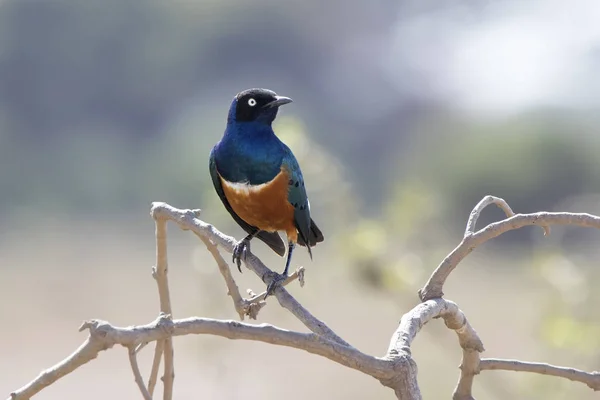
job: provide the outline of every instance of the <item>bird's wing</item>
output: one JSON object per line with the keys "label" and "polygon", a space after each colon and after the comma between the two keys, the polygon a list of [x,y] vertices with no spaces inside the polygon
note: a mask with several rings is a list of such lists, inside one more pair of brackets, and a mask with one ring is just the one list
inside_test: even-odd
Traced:
{"label": "bird's wing", "polygon": [[288,200],[294,207],[294,216],[295,224],[299,234],[298,244],[306,246],[312,259],[312,254],[310,247],[324,240],[323,234],[311,218],[310,213],[310,203],[306,192],[304,180],[300,167],[296,159],[290,150],[286,146],[286,155],[283,159],[282,166],[288,173],[290,180],[288,195]]}
{"label": "bird's wing", "polygon": [[[209,167],[210,173],[214,187],[219,197],[227,210],[240,227],[249,234],[255,234],[259,229],[247,223],[235,213],[228,201],[223,190],[221,182],[217,168],[213,149],[210,154],[209,161]],[[279,234],[276,232],[270,232],[260,231],[256,236],[269,246],[274,251],[279,255],[283,256],[286,250],[285,245]]]}

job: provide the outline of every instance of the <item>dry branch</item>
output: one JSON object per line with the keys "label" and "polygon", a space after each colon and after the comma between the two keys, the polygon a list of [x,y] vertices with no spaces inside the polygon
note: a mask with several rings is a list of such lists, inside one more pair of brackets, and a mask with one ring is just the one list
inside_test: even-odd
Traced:
{"label": "dry branch", "polygon": [[[172,337],[193,334],[207,334],[233,339],[251,340],[300,349],[323,357],[376,378],[384,385],[393,389],[400,400],[421,400],[421,395],[417,380],[417,366],[411,355],[411,344],[422,327],[433,319],[442,318],[448,328],[456,332],[459,344],[463,350],[460,377],[453,396],[453,400],[473,400],[472,387],[474,377],[482,370],[500,369],[532,372],[560,377],[584,383],[594,390],[600,390],[600,373],[512,360],[480,359],[480,353],[484,351],[483,343],[463,313],[455,303],[441,298],[444,282],[456,265],[477,246],[507,231],[529,225],[541,225],[547,234],[552,224],[574,225],[600,228],[600,217],[584,214],[558,213],[515,214],[504,200],[487,195],[472,211],[462,241],[439,266],[419,294],[423,301],[402,317],[398,327],[393,334],[386,354],[382,358],[368,355],[351,346],[307,310],[282,286],[273,293],[281,306],[287,309],[314,333],[293,332],[267,324],[254,325],[230,320],[219,320],[195,317],[173,320],[169,295],[166,230],[166,220],[174,220],[183,230],[190,230],[201,239],[217,263],[240,319],[248,316],[253,320],[265,303],[264,292],[246,299],[242,297],[228,265],[220,254],[218,246],[228,252],[232,251],[235,240],[199,219],[199,210],[180,210],[164,203],[153,203],[151,213],[156,223],[156,265],[152,270],[159,292],[161,313],[156,320],[146,325],[126,327],[117,327],[100,320],[89,320],[79,330],[89,330],[89,336],[75,352],[56,365],[43,372],[31,382],[11,394],[11,400],[27,399],[87,362],[97,357],[98,353],[117,345],[126,346],[135,381],[144,399],[152,399],[161,361],[164,357],[164,399],[171,399],[174,375]],[[148,387],[144,383],[137,361],[137,354],[145,345],[157,341]],[[478,218],[484,208],[495,203],[506,213],[507,219],[489,225],[479,231],[475,231]],[[275,275],[255,256],[249,251],[244,264],[259,276],[265,284],[269,284]],[[286,284],[298,278],[303,285],[304,268],[300,268],[287,279]]]}
{"label": "dry branch", "polygon": [[[233,237],[227,236],[219,231],[212,225],[202,221],[197,218],[198,210],[181,210],[161,202],[153,202],[151,212],[155,219],[159,217],[171,220],[178,224],[181,229],[189,230],[201,238],[206,238],[226,251],[232,253],[236,241]],[[344,344],[348,344],[334,332],[323,322],[317,319],[293,298],[286,289],[282,287],[278,287],[274,293],[280,305],[288,310],[293,314],[310,330],[329,339]],[[276,275],[263,264],[261,260],[248,251],[244,261],[245,265],[252,271],[259,276],[266,285],[270,284]]]}
{"label": "dry branch", "polygon": [[[105,350],[100,342],[95,341],[90,337],[74,352],[69,356],[54,366],[43,371],[33,380],[26,385],[11,393],[9,399],[16,400],[21,400],[28,399],[42,390],[76,369],[95,358],[100,351]],[[84,323],[80,329],[81,330],[88,326]]]}
{"label": "dry branch", "polygon": [[143,396],[145,400],[152,400],[152,396],[149,392],[144,383],[138,364],[136,350],[135,346],[129,346],[128,352],[129,356],[130,364],[134,375],[134,379]]}
{"label": "dry branch", "polygon": [[[266,291],[263,292],[259,295],[254,295],[248,299],[243,298],[240,293],[239,289],[233,277],[229,266],[220,253],[216,245],[206,237],[197,234],[213,257],[218,267],[220,272],[224,279],[228,290],[227,294],[232,298],[234,307],[241,320],[248,316],[252,319],[256,319],[259,311],[267,304],[263,301]],[[302,287],[304,283],[304,268],[300,267],[283,282],[284,287],[298,278]],[[194,212],[195,216],[199,213]]]}
{"label": "dry branch", "polygon": [[[479,353],[484,351],[483,344],[463,313],[454,302],[438,298],[424,302],[418,305],[402,317],[400,324],[393,336],[386,356],[391,359],[399,355],[410,353],[410,345],[424,324],[435,318],[443,318],[447,327],[455,331],[458,337],[460,346],[463,350],[463,365],[467,368],[476,368],[479,360]],[[455,400],[467,399],[466,394],[470,395],[472,376],[461,376],[455,392]]]}
{"label": "dry branch", "polygon": [[470,214],[468,219],[467,224],[465,231],[464,236],[468,236],[470,234],[474,234],[475,232],[477,222],[481,214],[486,207],[492,204],[496,205],[504,212],[507,217],[511,217],[515,215],[515,214],[509,205],[503,199],[492,196],[485,196],[473,209]]}
{"label": "dry branch", "polygon": [[28,398],[80,366],[97,357],[99,352],[119,345],[129,348],[133,348],[143,342],[159,341],[176,336],[195,334],[208,334],[233,339],[241,339],[258,341],[305,350],[310,353],[317,354],[351,368],[358,369],[379,379],[391,378],[394,372],[390,361],[367,355],[351,347],[334,342],[314,333],[303,333],[286,330],[267,324],[253,325],[231,320],[220,320],[194,317],[174,321],[162,313],[155,321],[145,325],[126,327],[116,327],[105,321],[99,320],[86,321],[79,330],[89,329],[89,336],[84,343],[75,353],[54,367],[46,371],[29,384],[11,394],[13,400]]}
{"label": "dry branch", "polygon": [[[541,212],[529,214],[515,214],[504,220],[490,224],[478,231],[474,232],[475,224],[480,213],[487,204],[500,204],[503,211],[512,213],[505,201],[491,196],[486,196],[475,208],[472,213],[463,239],[457,247],[443,260],[432,274],[424,287],[419,290],[419,296],[422,301],[444,296],[443,286],[449,275],[463,259],[477,247],[490,240],[506,232],[528,226],[535,225],[543,227],[548,234],[550,225],[568,225],[600,229],[600,217],[585,213],[549,212]],[[506,203],[506,210],[502,205]]]}
{"label": "dry branch", "polygon": [[560,377],[585,384],[595,391],[600,391],[600,372],[596,371],[590,373],[588,372],[573,368],[561,367],[543,363],[523,362],[523,361],[503,359],[490,359],[482,359],[479,364],[480,370],[500,370],[524,372],[530,372],[545,375]]}
{"label": "dry branch", "polygon": [[79,330],[89,329],[89,336],[84,343],[73,355],[41,375],[26,386],[11,394],[13,400],[26,399],[82,365],[97,357],[99,352],[120,345],[130,349],[129,353],[137,383],[142,391],[143,383],[136,364],[134,348],[141,343],[160,341],[176,336],[195,334],[208,334],[233,339],[240,339],[257,341],[299,349],[322,356],[347,367],[358,370],[373,377],[402,394],[399,399],[421,399],[416,379],[416,365],[410,356],[410,344],[422,326],[433,318],[442,317],[450,328],[456,330],[461,346],[477,346],[478,340],[471,328],[465,329],[468,324],[462,313],[454,303],[443,299],[436,299],[417,306],[403,318],[394,336],[402,339],[396,342],[384,357],[380,358],[368,355],[352,347],[332,341],[318,334],[295,332],[279,328],[269,324],[254,325],[231,320],[219,320],[195,317],[177,320],[173,320],[163,313],[154,321],[145,325],[126,327],[116,327],[105,321],[99,320],[86,321]]}
{"label": "dry branch", "polygon": [[152,364],[150,376],[148,384],[148,390],[150,395],[152,396],[156,385],[158,376],[158,372],[160,367],[164,349],[165,340],[160,340],[156,342],[155,351]]}
{"label": "dry branch", "polygon": [[[159,294],[160,306],[161,313],[169,318],[172,318],[172,312],[170,299],[168,279],[167,234],[166,220],[151,212],[151,214],[155,221],[156,253],[156,264],[153,270],[153,276],[156,280]],[[149,383],[156,382],[156,375],[160,361],[160,355],[162,351],[164,359],[163,388],[163,400],[172,400],[174,373],[173,346],[171,337],[166,337],[162,343],[157,343],[155,353],[151,375]],[[153,384],[152,389],[155,389]]]}

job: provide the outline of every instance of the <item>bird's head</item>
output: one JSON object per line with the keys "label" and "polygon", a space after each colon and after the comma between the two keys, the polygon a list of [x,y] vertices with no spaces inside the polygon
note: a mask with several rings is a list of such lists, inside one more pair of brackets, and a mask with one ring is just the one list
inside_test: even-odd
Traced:
{"label": "bird's head", "polygon": [[274,92],[267,89],[254,88],[245,90],[237,94],[231,104],[228,116],[228,122],[250,122],[254,121],[270,125],[274,120],[277,114],[279,107],[292,102],[292,99],[283,96],[279,96]]}

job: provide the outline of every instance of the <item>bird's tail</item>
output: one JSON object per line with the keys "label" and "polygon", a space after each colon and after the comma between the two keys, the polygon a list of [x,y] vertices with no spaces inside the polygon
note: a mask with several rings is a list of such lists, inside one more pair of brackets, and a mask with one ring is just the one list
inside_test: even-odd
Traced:
{"label": "bird's tail", "polygon": [[324,237],[322,232],[313,220],[311,219],[310,229],[309,232],[308,237],[305,237],[299,230],[299,234],[297,242],[299,245],[307,247],[307,249],[312,260],[312,254],[311,247],[313,247],[318,243],[324,241]]}

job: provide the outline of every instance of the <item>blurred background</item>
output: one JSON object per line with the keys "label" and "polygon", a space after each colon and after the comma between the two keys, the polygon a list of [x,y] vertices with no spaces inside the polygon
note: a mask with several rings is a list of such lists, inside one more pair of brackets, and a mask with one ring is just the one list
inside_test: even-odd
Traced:
{"label": "blurred background", "polygon": [[[1,322],[0,393],[3,397],[70,353],[86,338],[76,330],[84,319],[99,318],[121,325],[148,323],[158,314],[158,297],[150,271],[154,256],[154,225],[148,213],[151,201],[165,201],[179,208],[203,208],[202,218],[231,236],[243,237],[215,195],[208,173],[208,153],[223,133],[228,106],[236,93],[249,87],[267,87],[295,101],[281,110],[274,128],[300,159],[315,217],[327,237],[310,261],[305,251],[298,251],[293,263],[307,267],[306,287],[289,286],[300,301],[353,345],[372,354],[383,355],[401,315],[418,302],[416,293],[441,260],[460,240],[470,209],[487,193],[504,198],[516,212],[573,211],[600,214],[600,77],[600,4],[595,0],[468,1],[392,0],[355,1],[275,0],[105,0],[101,2],[69,0],[5,0],[0,3],[0,263]],[[547,239],[538,227],[511,232],[476,250],[450,277],[444,292],[462,308],[484,341],[487,357],[516,358],[594,370],[600,369],[599,232],[555,226]],[[394,394],[369,377],[304,352],[261,344],[206,337],[187,337],[175,339],[175,399],[392,398]],[[169,238],[171,290],[175,317],[237,318],[213,260],[197,239],[171,225]],[[116,347],[39,394],[36,399],[139,397],[124,350]],[[414,347],[424,399],[449,399],[459,373],[460,351],[455,335],[435,320],[417,337]],[[594,399],[592,391],[579,383],[522,373],[484,372],[476,379],[475,395],[479,399]],[[271,300],[258,319],[291,329],[305,329]],[[233,272],[241,289],[263,290],[263,283],[253,274]],[[258,241],[252,249],[278,272],[284,262]],[[480,221],[480,226],[503,217],[499,209],[489,208]],[[149,346],[140,360],[147,377],[152,351]]]}

